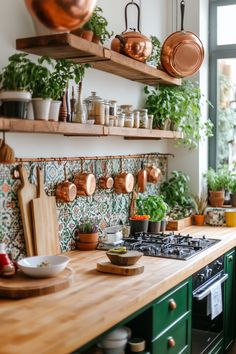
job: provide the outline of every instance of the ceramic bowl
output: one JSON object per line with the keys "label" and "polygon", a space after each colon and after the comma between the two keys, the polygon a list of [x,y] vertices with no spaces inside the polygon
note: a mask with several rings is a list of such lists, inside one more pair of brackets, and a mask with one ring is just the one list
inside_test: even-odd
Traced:
{"label": "ceramic bowl", "polygon": [[58,255],[54,256],[39,256],[27,257],[22,259],[17,262],[18,268],[25,274],[33,278],[47,278],[54,277],[64,270],[67,265],[68,264],[70,259],[66,256]]}
{"label": "ceramic bowl", "polygon": [[115,253],[111,252],[113,251],[108,251],[106,254],[107,256],[110,260],[112,264],[123,266],[130,266],[136,264],[139,259],[143,256],[143,253],[138,251],[129,251],[123,254]]}

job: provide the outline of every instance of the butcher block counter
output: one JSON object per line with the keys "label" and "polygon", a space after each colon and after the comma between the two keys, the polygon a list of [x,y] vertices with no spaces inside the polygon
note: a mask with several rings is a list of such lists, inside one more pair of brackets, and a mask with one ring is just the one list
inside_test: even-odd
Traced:
{"label": "butcher block counter", "polygon": [[75,274],[73,283],[69,288],[47,295],[17,300],[0,299],[0,317],[1,321],[0,332],[1,343],[0,348],[0,354],[26,354],[34,352],[38,354],[46,353],[51,354],[67,354],[77,349],[148,304],[213,260],[236,246],[236,228],[216,227],[198,227],[192,226],[180,231],[184,234],[190,233],[195,236],[205,235],[210,238],[217,238],[221,241],[187,261],[168,259],[156,257],[147,257],[143,256],[139,262],[144,265],[144,273],[133,276],[124,276],[101,273],[96,270],[97,261],[108,261],[104,251],[73,251],[66,254],[71,258],[70,265],[74,270]]}

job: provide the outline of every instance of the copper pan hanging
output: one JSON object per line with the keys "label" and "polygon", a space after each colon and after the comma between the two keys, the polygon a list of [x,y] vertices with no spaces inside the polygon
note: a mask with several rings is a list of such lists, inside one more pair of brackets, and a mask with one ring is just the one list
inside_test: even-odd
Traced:
{"label": "copper pan hanging", "polygon": [[180,6],[181,10],[181,30],[173,33],[165,40],[161,49],[161,63],[164,69],[172,76],[177,78],[181,78],[191,76],[197,72],[200,68],[202,64],[204,57],[204,48],[202,43],[200,39],[192,32],[184,30],[184,21],[185,1],[181,0]]}

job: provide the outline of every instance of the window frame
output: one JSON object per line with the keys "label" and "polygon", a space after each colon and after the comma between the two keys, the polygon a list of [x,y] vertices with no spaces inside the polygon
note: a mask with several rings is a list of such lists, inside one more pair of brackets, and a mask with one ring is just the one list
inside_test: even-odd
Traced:
{"label": "window frame", "polygon": [[222,45],[217,45],[217,7],[221,6],[236,5],[236,0],[209,0],[209,99],[215,108],[210,108],[210,117],[214,125],[213,134],[215,135],[209,139],[209,167],[216,169],[217,167],[217,162],[218,158],[217,153],[218,128],[217,127],[217,105],[218,101],[217,82],[217,63],[218,59],[236,58],[236,44]]}

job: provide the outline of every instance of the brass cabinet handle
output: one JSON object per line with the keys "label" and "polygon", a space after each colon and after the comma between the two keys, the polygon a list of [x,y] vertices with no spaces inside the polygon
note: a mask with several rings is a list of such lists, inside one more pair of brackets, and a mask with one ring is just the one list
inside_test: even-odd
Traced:
{"label": "brass cabinet handle", "polygon": [[169,310],[171,310],[171,311],[176,309],[177,307],[177,305],[174,299],[170,299],[169,302]]}
{"label": "brass cabinet handle", "polygon": [[176,345],[174,338],[173,337],[169,337],[168,340],[168,347],[171,348],[175,347],[175,343]]}

